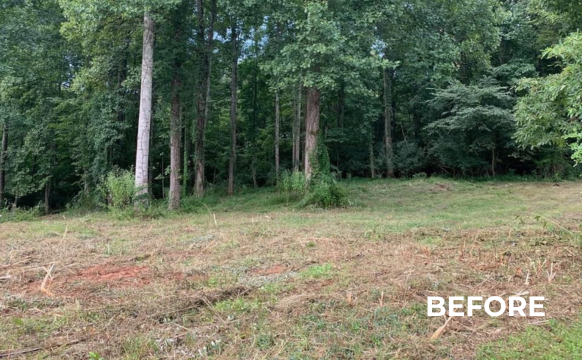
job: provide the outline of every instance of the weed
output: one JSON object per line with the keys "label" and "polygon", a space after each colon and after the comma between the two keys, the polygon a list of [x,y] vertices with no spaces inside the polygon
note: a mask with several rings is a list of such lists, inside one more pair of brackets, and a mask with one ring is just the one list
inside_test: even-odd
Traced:
{"label": "weed", "polygon": [[319,265],[314,265],[303,271],[300,274],[301,277],[309,279],[315,279],[326,278],[330,277],[333,267],[330,263],[326,263]]}

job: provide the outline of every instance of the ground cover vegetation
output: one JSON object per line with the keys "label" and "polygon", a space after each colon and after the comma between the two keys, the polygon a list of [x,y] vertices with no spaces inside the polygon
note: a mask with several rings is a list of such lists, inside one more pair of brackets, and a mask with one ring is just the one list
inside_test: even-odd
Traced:
{"label": "ground cover vegetation", "polygon": [[[124,359],[176,358],[181,359],[473,359],[574,359],[580,352],[580,303],[582,263],[579,204],[582,196],[578,182],[491,182],[457,181],[435,178],[408,180],[353,180],[342,183],[350,199],[358,199],[357,204],[341,209],[297,208],[298,199],[269,189],[252,191],[232,197],[208,195],[204,203],[189,204],[189,213],[168,213],[156,218],[117,218],[108,213],[66,214],[1,223],[0,240],[5,251],[0,252],[0,355],[17,359],[20,350],[32,351],[20,357],[43,359],[83,358]],[[427,318],[427,296],[545,296],[545,318],[491,318],[484,313],[452,320],[436,340],[430,339],[445,322],[443,318]]]}

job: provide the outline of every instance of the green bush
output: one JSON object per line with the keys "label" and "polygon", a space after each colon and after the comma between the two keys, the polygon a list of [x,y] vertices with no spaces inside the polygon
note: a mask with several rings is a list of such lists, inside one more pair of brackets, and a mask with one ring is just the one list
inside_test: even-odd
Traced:
{"label": "green bush", "polygon": [[107,174],[103,182],[104,191],[106,195],[108,206],[113,209],[122,210],[132,206],[136,192],[135,185],[135,178],[133,172],[130,170],[124,170],[117,168]]}
{"label": "green bush", "polygon": [[395,164],[398,171],[404,176],[411,176],[423,170],[427,164],[425,152],[414,142],[403,141],[396,144],[395,153]]}
{"label": "green bush", "polygon": [[311,181],[307,180],[303,172],[297,172],[283,171],[279,178],[277,186],[279,191],[290,196],[303,197],[299,203],[299,207],[304,207],[311,206],[325,208],[348,206],[347,194],[346,190],[336,182],[335,175],[330,172],[331,166],[328,151],[321,138],[315,153],[313,165],[313,173]]}
{"label": "green bush", "polygon": [[21,222],[32,221],[37,218],[41,216],[43,213],[42,207],[40,205],[34,206],[36,207],[26,209],[20,208],[14,208],[10,210],[6,209],[0,209],[0,223],[7,222]]}
{"label": "green bush", "polygon": [[292,195],[300,195],[305,193],[307,189],[307,182],[305,176],[303,172],[293,171],[294,172],[287,171],[283,171],[280,176],[278,183],[278,188],[280,192]]}
{"label": "green bush", "polygon": [[313,179],[309,190],[300,203],[300,207],[313,206],[320,207],[326,209],[334,207],[344,207],[348,205],[347,192],[331,175],[320,175]]}

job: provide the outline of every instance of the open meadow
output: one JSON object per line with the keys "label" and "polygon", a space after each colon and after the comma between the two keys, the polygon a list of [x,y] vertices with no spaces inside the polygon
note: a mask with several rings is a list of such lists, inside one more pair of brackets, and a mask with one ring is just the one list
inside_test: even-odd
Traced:
{"label": "open meadow", "polygon": [[[211,196],[199,202],[186,198],[185,212],[150,218],[123,218],[106,213],[76,214],[69,212],[29,221],[0,222],[0,358],[63,359],[518,359],[573,359],[582,353],[582,254],[580,239],[582,184],[574,182],[480,182],[428,179],[420,180],[387,180],[343,182],[353,203],[345,209],[323,210],[296,208],[296,201],[269,189],[245,192],[232,198]],[[427,296],[512,296],[545,296],[546,318],[492,318],[481,312],[474,317],[455,318],[439,331],[445,318],[427,318]]]}

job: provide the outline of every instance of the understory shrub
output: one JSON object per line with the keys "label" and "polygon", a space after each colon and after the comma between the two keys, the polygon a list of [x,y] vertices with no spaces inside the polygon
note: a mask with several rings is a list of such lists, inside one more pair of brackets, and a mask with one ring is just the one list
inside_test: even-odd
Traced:
{"label": "understory shrub", "polygon": [[395,164],[397,169],[402,175],[407,177],[415,174],[424,169],[427,163],[426,159],[426,155],[423,149],[413,142],[403,141],[397,143],[395,149]]}
{"label": "understory shrub", "polygon": [[278,185],[278,191],[287,195],[287,201],[289,201],[289,197],[294,196],[298,198],[302,196],[299,207],[315,206],[327,209],[334,207],[343,207],[348,205],[347,194],[346,190],[337,182],[335,175],[331,173],[331,168],[329,156],[327,149],[320,138],[314,159],[312,177],[311,182],[307,180],[303,172],[293,171],[283,171],[279,178]]}
{"label": "understory shrub", "polygon": [[344,207],[348,205],[347,192],[336,180],[332,175],[327,175],[325,176],[319,176],[313,179],[308,191],[299,204],[301,207],[312,206],[320,207],[326,209],[334,207]]}
{"label": "understory shrub", "polygon": [[305,176],[303,172],[295,171],[291,172],[286,170],[281,173],[278,183],[278,187],[280,192],[285,193],[289,195],[302,195],[306,193],[307,187],[307,182]]}
{"label": "understory shrub", "polygon": [[334,207],[344,207],[348,205],[347,192],[337,181],[335,175],[331,173],[331,167],[329,154],[324,142],[320,138],[316,152],[316,161],[313,167],[313,173],[311,181],[308,185],[308,190],[304,197],[299,204],[301,207],[312,206],[320,207],[326,209]]}
{"label": "understory shrub", "polygon": [[136,192],[135,185],[135,179],[133,171],[116,168],[107,174],[103,182],[104,191],[106,196],[108,206],[113,209],[122,210],[132,206]]}
{"label": "understory shrub", "polygon": [[19,222],[32,221],[39,217],[43,214],[42,206],[38,205],[29,209],[21,208],[14,208],[10,210],[0,208],[0,223],[12,221],[15,222]]}

